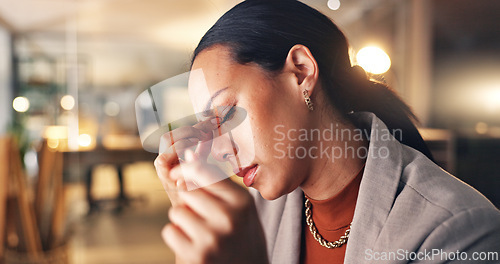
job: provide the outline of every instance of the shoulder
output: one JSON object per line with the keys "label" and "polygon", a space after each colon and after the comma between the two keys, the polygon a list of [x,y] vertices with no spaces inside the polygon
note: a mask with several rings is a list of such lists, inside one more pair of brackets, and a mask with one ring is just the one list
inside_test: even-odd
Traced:
{"label": "shoulder", "polygon": [[482,208],[486,210],[498,211],[492,203],[478,191],[473,188],[444,170],[431,161],[421,153],[409,147],[403,145],[402,157],[403,161],[402,173],[398,189],[398,198],[404,198],[408,194],[417,200],[414,202],[424,203],[430,206],[438,208],[442,210],[444,214],[451,216],[456,215],[468,210]]}
{"label": "shoulder", "polygon": [[[464,252],[469,255],[475,252],[497,252],[500,247],[500,212],[482,194],[442,169],[419,152],[397,142],[400,146],[400,151],[394,151],[395,157],[391,157],[398,169],[389,167],[390,162],[382,160],[372,166],[383,167],[384,170],[371,169],[369,174],[363,176],[370,180],[365,182],[365,188],[361,188],[357,206],[350,239],[352,243],[347,247],[346,256],[350,257],[350,263],[357,263],[366,262],[367,257],[375,259],[375,254],[387,254],[388,260],[407,259],[405,253],[428,257],[427,252],[436,253]],[[439,260],[439,256],[433,257],[436,263],[446,262]],[[369,191],[373,194],[361,193]]]}
{"label": "shoulder", "polygon": [[[411,148],[403,146],[402,156],[403,160],[403,167],[397,194],[391,214],[407,220],[412,225],[406,227],[407,236],[421,236],[420,242],[413,245],[418,250],[433,250],[437,249],[447,251],[465,251],[473,249],[479,250],[500,248],[500,212],[489,200],[476,190],[439,167],[419,152]],[[404,212],[405,216],[400,215]]]}
{"label": "shoulder", "polygon": [[360,120],[364,118],[365,126],[371,126],[370,150],[385,148],[388,155],[383,157],[369,156],[359,191],[350,239],[346,252],[346,258],[353,263],[363,262],[366,251],[395,253],[402,252],[420,252],[432,249],[451,251],[487,250],[500,248],[500,211],[479,192],[442,169],[418,151],[403,144],[396,140],[377,139],[377,132],[388,128],[373,114],[360,115]]}

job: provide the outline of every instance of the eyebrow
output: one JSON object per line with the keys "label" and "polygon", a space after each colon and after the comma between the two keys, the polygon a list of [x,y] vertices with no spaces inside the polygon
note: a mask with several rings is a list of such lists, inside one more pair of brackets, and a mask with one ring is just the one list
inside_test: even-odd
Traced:
{"label": "eyebrow", "polygon": [[212,95],[206,104],[204,110],[204,112],[209,110],[211,105],[212,104],[214,99],[220,94],[224,91],[230,87],[226,87],[224,88],[219,90]]}

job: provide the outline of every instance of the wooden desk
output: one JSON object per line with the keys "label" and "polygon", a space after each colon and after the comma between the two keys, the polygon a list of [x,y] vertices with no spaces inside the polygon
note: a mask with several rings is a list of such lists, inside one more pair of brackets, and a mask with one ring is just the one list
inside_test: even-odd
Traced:
{"label": "wooden desk", "polygon": [[[148,152],[143,149],[138,138],[128,138],[120,144],[120,140],[114,140],[112,144],[102,141],[106,144],[99,145],[93,149],[72,151],[64,151],[64,169],[65,175],[69,176],[75,180],[75,173],[80,180],[82,175],[86,184],[87,196],[90,211],[98,209],[98,202],[91,196],[92,176],[92,170],[98,165],[106,164],[115,166],[117,170],[119,181],[119,186],[120,190],[118,199],[119,205],[127,204],[129,200],[126,194],[124,186],[123,167],[134,162],[145,161],[153,163],[158,154]],[[73,170],[78,167],[77,171]],[[130,142],[136,142],[133,144]]]}

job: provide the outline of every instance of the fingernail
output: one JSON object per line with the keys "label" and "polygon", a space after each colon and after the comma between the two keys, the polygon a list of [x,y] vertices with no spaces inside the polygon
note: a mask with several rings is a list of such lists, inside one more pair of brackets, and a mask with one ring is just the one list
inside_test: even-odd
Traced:
{"label": "fingernail", "polygon": [[184,191],[185,189],[183,187],[183,181],[184,180],[180,179],[176,182],[177,189],[180,191]]}
{"label": "fingernail", "polygon": [[161,152],[160,155],[155,159],[154,164],[155,168],[156,166],[160,166],[164,165],[165,162],[163,157],[161,156]]}

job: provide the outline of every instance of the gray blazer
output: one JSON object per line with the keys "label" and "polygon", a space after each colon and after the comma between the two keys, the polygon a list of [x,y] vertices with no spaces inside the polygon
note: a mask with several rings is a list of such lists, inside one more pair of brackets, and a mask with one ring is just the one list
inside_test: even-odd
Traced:
{"label": "gray blazer", "polygon": [[[383,140],[375,133],[387,129],[384,123],[372,113],[357,113],[360,124],[370,130],[369,154],[361,183],[350,235],[346,248],[345,263],[406,263],[410,262],[431,263],[442,263],[466,257],[468,260],[459,263],[478,263],[471,258],[484,257],[490,252],[489,259],[497,259],[486,263],[500,263],[500,212],[482,194],[440,168],[419,152],[394,140]],[[300,188],[273,201],[264,200],[256,190],[251,189],[264,230],[270,262],[274,264],[280,263],[289,264],[299,263],[300,257],[303,205],[303,193]],[[387,148],[390,154],[386,159],[371,152],[381,148]]]}

